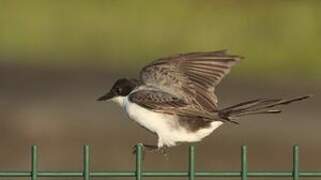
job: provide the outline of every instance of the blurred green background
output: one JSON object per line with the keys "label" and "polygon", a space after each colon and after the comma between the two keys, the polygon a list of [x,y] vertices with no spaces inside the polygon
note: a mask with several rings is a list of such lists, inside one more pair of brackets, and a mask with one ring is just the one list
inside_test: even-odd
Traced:
{"label": "blurred green background", "polygon": [[265,67],[268,66],[276,68],[273,75],[280,75],[285,72],[303,74],[309,77],[320,76],[319,67],[321,63],[319,53],[321,45],[321,1],[202,1],[115,1],[41,1],[2,1],[0,5],[0,50],[2,56],[1,61],[51,66],[90,66],[95,68],[105,66],[114,67],[113,71],[126,70],[143,64],[149,59],[179,52],[220,49],[230,49],[245,56],[251,63],[239,70],[249,75],[256,73],[258,69],[269,72]]}
{"label": "blurred green background", "polygon": [[[221,107],[258,97],[289,97],[306,94],[315,94],[311,100],[289,106],[283,114],[274,116],[256,116],[243,119],[240,126],[227,125],[220,128],[198,146],[198,169],[217,170],[237,170],[239,166],[239,145],[248,143],[250,150],[250,169],[259,170],[265,169],[284,170],[291,168],[290,153],[291,145],[298,142],[302,147],[302,169],[321,169],[320,159],[317,155],[321,151],[320,134],[321,123],[319,118],[321,81],[321,1],[289,1],[285,0],[257,1],[218,0],[214,1],[180,0],[148,1],[110,0],[106,1],[94,0],[89,1],[79,0],[58,1],[40,0],[19,1],[15,0],[0,0],[0,143],[0,170],[25,169],[29,168],[29,145],[40,144],[40,164],[41,169],[65,169],[76,170],[81,169],[81,144],[92,144],[94,156],[93,167],[98,170],[124,170],[132,168],[134,158],[131,154],[131,146],[139,142],[155,143],[157,139],[127,119],[120,109],[113,104],[99,103],[94,100],[106,92],[117,78],[124,76],[135,77],[142,66],[157,58],[184,52],[228,49],[233,54],[243,55],[245,58],[222,83],[217,91]],[[174,148],[167,159],[157,154],[148,155],[146,159],[146,169],[186,169],[186,145]]]}

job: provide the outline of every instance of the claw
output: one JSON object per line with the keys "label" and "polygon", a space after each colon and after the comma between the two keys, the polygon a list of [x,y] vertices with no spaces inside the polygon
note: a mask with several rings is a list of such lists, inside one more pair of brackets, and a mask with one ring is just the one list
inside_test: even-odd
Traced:
{"label": "claw", "polygon": [[[150,152],[156,152],[158,149],[159,148],[155,145],[151,145],[140,143],[139,143],[142,147],[143,152],[147,151]],[[135,145],[131,148],[133,149],[132,153],[135,154],[136,154],[137,150],[136,145]]]}
{"label": "claw", "polygon": [[[159,152],[163,154],[168,152],[168,148],[169,147],[165,146],[158,148],[158,146],[154,145],[144,144],[142,143],[138,143],[143,147],[143,151],[154,152]],[[137,150],[136,145],[135,145],[131,148],[133,149],[133,153],[135,154]]]}
{"label": "claw", "polygon": [[[147,144],[139,143],[142,147],[143,159],[145,155],[146,150],[148,152],[157,152],[165,156],[169,155],[168,154],[169,148],[167,146],[163,146],[159,148],[155,145],[151,145]],[[134,156],[137,152],[137,145],[135,145],[131,148],[133,148],[132,154],[133,152]]]}
{"label": "claw", "polygon": [[158,152],[165,156],[167,156],[169,151],[169,148],[166,146],[164,146],[160,148],[159,147]]}

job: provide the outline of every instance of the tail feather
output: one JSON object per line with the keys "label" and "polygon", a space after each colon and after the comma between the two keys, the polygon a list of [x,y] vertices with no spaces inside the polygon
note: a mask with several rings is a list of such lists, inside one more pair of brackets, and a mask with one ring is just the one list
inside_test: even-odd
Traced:
{"label": "tail feather", "polygon": [[238,123],[232,120],[235,119],[233,118],[250,115],[265,114],[272,114],[281,113],[282,111],[278,109],[270,109],[279,106],[280,106],[289,104],[295,102],[304,100],[311,97],[310,95],[306,95],[308,96],[303,96],[297,97],[290,99],[285,100],[281,99],[257,99],[240,103],[223,109],[219,111],[219,117],[225,120],[234,123]]}
{"label": "tail feather", "polygon": [[237,114],[233,117],[240,117],[250,115],[266,114],[277,114],[282,112],[281,110],[277,109],[272,109],[270,110],[264,110],[258,111],[248,112],[250,111],[246,112]]}

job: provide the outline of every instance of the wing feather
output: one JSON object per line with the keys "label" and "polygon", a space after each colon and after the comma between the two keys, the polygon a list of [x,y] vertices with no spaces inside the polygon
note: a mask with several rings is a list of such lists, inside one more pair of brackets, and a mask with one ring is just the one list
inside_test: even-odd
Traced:
{"label": "wing feather", "polygon": [[175,115],[181,118],[188,118],[197,117],[211,121],[215,120],[215,114],[212,114],[198,109],[191,104],[187,103],[186,101],[168,93],[156,90],[139,90],[135,92],[134,92],[129,95],[129,100],[145,108],[155,112],[173,115]]}
{"label": "wing feather", "polygon": [[214,93],[215,88],[225,76],[225,75],[229,73],[232,66],[238,62],[241,58],[240,56],[232,55],[227,54],[225,49],[220,51],[204,52],[196,52],[176,55],[159,59],[144,67],[140,74],[141,81],[146,85],[152,86],[176,95],[180,98],[185,98],[186,101],[195,103],[199,105],[204,109],[211,112],[217,110],[217,99]]}
{"label": "wing feather", "polygon": [[157,111],[160,110],[168,110],[180,108],[184,107],[188,105],[185,101],[174,96],[168,93],[154,90],[139,90],[135,92],[133,92],[129,97],[130,102],[134,102],[139,105],[146,108]]}

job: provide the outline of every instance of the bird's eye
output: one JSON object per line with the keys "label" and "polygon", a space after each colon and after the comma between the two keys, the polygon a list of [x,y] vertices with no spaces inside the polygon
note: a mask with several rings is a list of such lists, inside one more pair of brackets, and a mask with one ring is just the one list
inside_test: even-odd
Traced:
{"label": "bird's eye", "polygon": [[122,89],[121,88],[117,88],[116,91],[117,93],[121,93]]}

